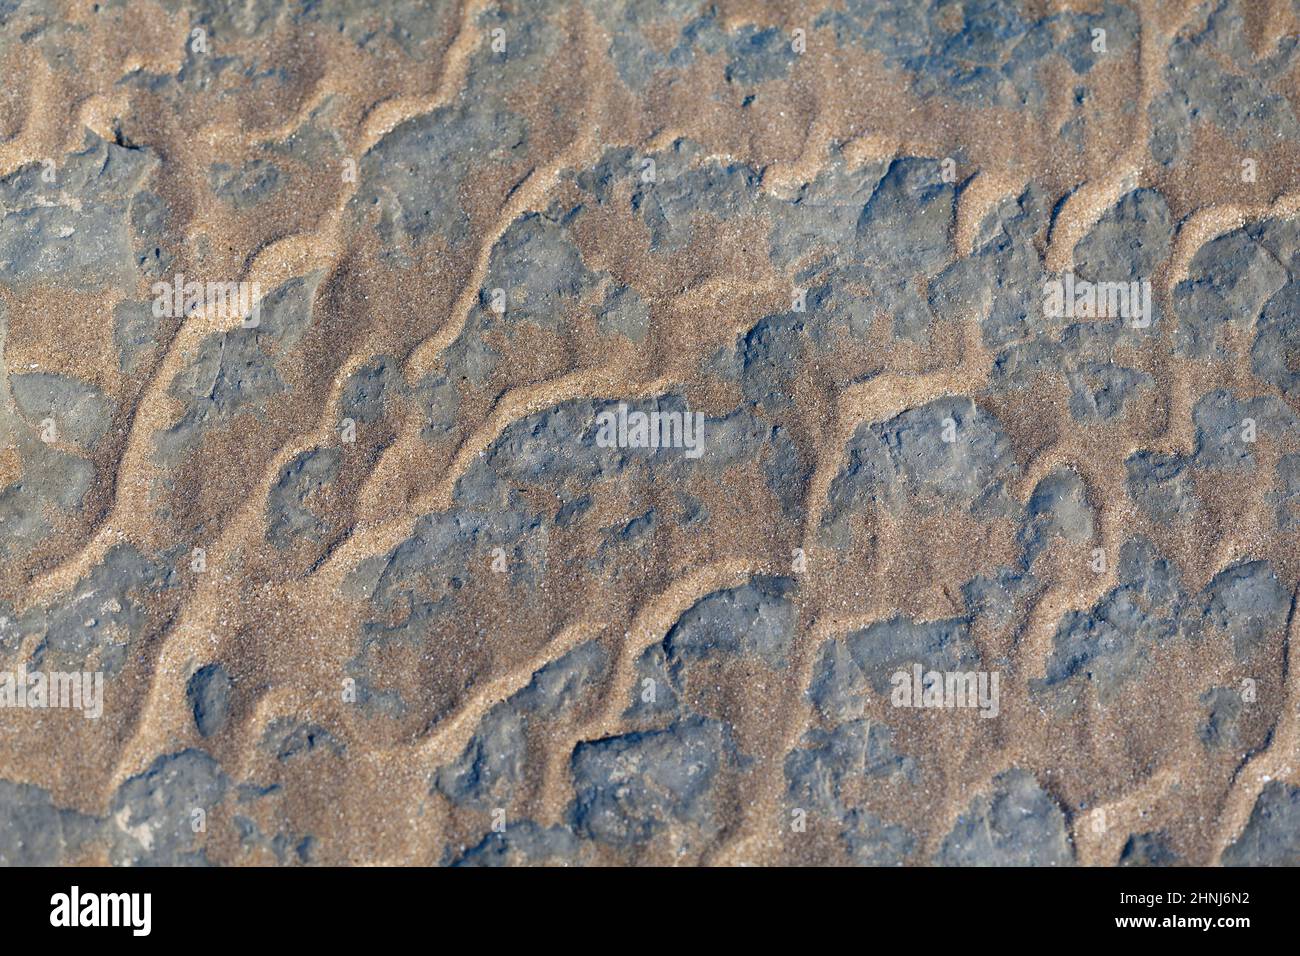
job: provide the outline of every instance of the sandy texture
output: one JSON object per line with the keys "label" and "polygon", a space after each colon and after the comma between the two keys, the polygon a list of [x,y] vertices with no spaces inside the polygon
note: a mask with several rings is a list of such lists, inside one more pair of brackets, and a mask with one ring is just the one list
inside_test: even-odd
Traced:
{"label": "sandy texture", "polygon": [[[559,2],[0,1],[0,671],[102,672],[104,709],[0,708],[0,863],[1272,864],[1300,862],[1300,675],[1295,658],[1300,545],[1300,2],[1187,2]],[[892,677],[913,668],[999,676],[998,709],[895,707]],[[618,407],[704,416],[703,450],[603,447],[599,424]],[[1150,282],[1150,324],[1119,316],[1045,316],[1044,282]],[[158,315],[156,285],[256,282],[258,323],[215,302]]]}

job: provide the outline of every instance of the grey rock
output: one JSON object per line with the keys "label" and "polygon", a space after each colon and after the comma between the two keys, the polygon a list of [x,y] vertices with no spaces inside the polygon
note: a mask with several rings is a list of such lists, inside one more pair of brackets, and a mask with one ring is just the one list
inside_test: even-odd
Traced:
{"label": "grey rock", "polygon": [[317,849],[317,840],[310,835],[301,836],[287,832],[276,833],[268,839],[253,820],[241,815],[235,815],[233,822],[239,834],[241,848],[246,852],[257,850],[267,850],[273,855],[277,864],[281,866],[310,864]]}
{"label": "grey rock", "polygon": [[195,358],[172,382],[170,392],[185,408],[180,420],[157,436],[158,455],[163,464],[172,465],[193,448],[208,430],[229,422],[234,416],[246,410],[259,408],[271,397],[287,388],[276,366],[278,361],[303,338],[311,324],[313,300],[323,274],[317,272],[308,277],[292,279],[267,295],[263,300],[257,327],[239,327],[203,338]]}
{"label": "grey rock", "polygon": [[319,724],[287,717],[280,717],[270,723],[264,735],[263,744],[275,754],[277,761],[286,762],[318,752],[341,756],[346,748],[345,744],[327,729]]}
{"label": "grey rock", "polygon": [[1270,499],[1277,504],[1277,526],[1279,530],[1289,530],[1300,526],[1300,452],[1280,457],[1277,467],[1277,489],[1270,494]]}
{"label": "grey rock", "polygon": [[721,828],[713,803],[713,789],[723,767],[732,762],[729,734],[722,723],[701,718],[689,718],[661,730],[627,734],[578,744],[571,758],[575,800],[571,813],[576,832],[584,836],[620,847],[640,847],[666,832],[678,847],[690,845],[696,835],[707,840]]}
{"label": "grey rock", "polygon": [[1246,826],[1239,837],[1223,851],[1221,861],[1224,866],[1294,866],[1300,863],[1300,788],[1276,780],[1268,783],[1260,793]]}
{"label": "grey rock", "polygon": [[1200,504],[1194,493],[1188,460],[1182,456],[1141,451],[1133,454],[1126,461],[1128,492],[1135,502],[1157,522],[1192,521]]}
{"label": "grey rock", "polygon": [[151,303],[129,302],[119,304],[114,310],[114,341],[119,353],[119,368],[128,375],[140,369],[149,351],[157,345],[161,321],[154,314]]}
{"label": "grey rock", "polygon": [[[590,0],[585,4],[606,29],[610,37],[609,53],[622,81],[635,91],[644,90],[656,75],[679,70],[695,62],[698,55],[722,53],[726,45],[726,34],[718,25],[715,10],[699,0],[663,0],[659,3],[640,0]],[[665,51],[662,36],[673,30],[671,43]]]}
{"label": "grey rock", "polygon": [[278,547],[288,547],[300,540],[319,540],[326,529],[324,522],[310,504],[311,497],[337,480],[342,460],[342,451],[335,447],[318,447],[299,454],[283,468],[268,493],[267,512],[267,538]]}
{"label": "grey rock", "polygon": [[383,417],[389,401],[400,395],[402,386],[400,374],[386,357],[376,357],[349,377],[344,387],[341,413],[359,423],[373,423]]}
{"label": "grey rock", "polygon": [[655,180],[647,183],[638,177],[631,199],[633,210],[642,217],[650,232],[652,250],[662,253],[677,252],[684,248],[694,234],[693,222],[701,213],[726,221],[757,213],[757,187],[761,178],[755,170],[742,164],[710,161],[698,166],[691,162],[700,148],[684,140],[677,140],[669,150],[656,156]]}
{"label": "grey rock", "polygon": [[84,150],[66,157],[54,167],[55,182],[41,178],[47,168],[41,163],[25,166],[0,181],[0,280],[11,286],[42,281],[62,281],[74,289],[89,290],[109,284],[132,286],[140,279],[131,252],[133,237],[128,211],[130,197],[159,164],[156,156],[148,150],[127,148],[87,133]]}
{"label": "grey rock", "polygon": [[434,778],[434,788],[454,802],[478,808],[503,807],[510,805],[514,788],[522,776],[526,744],[524,718],[509,706],[497,705],[484,717],[466,749],[456,761],[437,771]]}
{"label": "grey rock", "polygon": [[850,168],[841,156],[835,156],[811,183],[804,184],[790,200],[774,205],[771,211],[770,258],[784,268],[810,260],[819,265],[834,261],[842,251],[853,250],[858,240],[859,218],[892,164],[881,162]]}
{"label": "grey rock", "polygon": [[1042,789],[1033,775],[1021,769],[1013,769],[994,778],[991,789],[975,798],[944,840],[935,858],[937,864],[952,866],[1063,866],[1073,864],[1073,849],[1068,834],[1065,814],[1053,798]]}
{"label": "grey rock", "polygon": [[676,672],[670,669],[667,653],[662,642],[651,645],[641,654],[635,665],[636,679],[633,689],[633,699],[623,715],[630,720],[662,722],[657,719],[666,716],[679,717],[681,713],[676,684],[680,683],[680,671]]}
{"label": "grey rock", "polygon": [[530,819],[507,825],[504,831],[486,834],[480,843],[468,849],[449,864],[456,867],[566,866],[582,860],[584,845],[569,828],[562,826],[542,827]]}
{"label": "grey rock", "polygon": [[522,713],[541,718],[552,718],[570,709],[582,694],[588,692],[604,674],[609,662],[608,653],[601,644],[589,640],[579,645],[561,657],[538,670],[526,686],[510,698],[510,703]]}
{"label": "grey rock", "polygon": [[195,724],[201,736],[210,737],[222,732],[229,718],[233,683],[224,666],[218,662],[200,667],[190,678],[187,684],[186,693]]}
{"label": "grey rock", "polygon": [[483,162],[527,153],[524,122],[506,110],[486,100],[471,97],[462,103],[439,108],[406,121],[394,128],[359,161],[358,190],[350,204],[357,221],[373,221],[382,242],[387,249],[400,249],[408,243],[419,244],[436,235],[452,248],[461,247],[470,237],[470,223],[458,199],[460,186],[472,167]]}
{"label": "grey rock", "polygon": [[1094,282],[1125,282],[1149,280],[1168,254],[1171,246],[1172,228],[1170,213],[1162,195],[1153,189],[1137,189],[1121,197],[1117,204],[1105,213],[1089,233],[1076,244],[1074,251],[1075,268],[1080,278]]}
{"label": "grey rock", "polygon": [[1240,723],[1243,707],[1243,701],[1239,692],[1229,687],[1214,687],[1200,696],[1199,701],[1205,709],[1205,715],[1197,729],[1197,736],[1208,749],[1235,749],[1241,745],[1241,734]]}
{"label": "grey rock", "polygon": [[23,473],[21,478],[0,491],[0,552],[8,558],[24,554],[37,544],[50,527],[46,511],[70,511],[80,508],[95,479],[95,470],[92,464],[83,458],[33,438],[19,443],[23,461]]}
{"label": "grey rock", "polygon": [[1170,845],[1167,834],[1162,831],[1131,834],[1122,849],[1118,866],[1126,867],[1163,867],[1175,865],[1180,862],[1180,858]]}
{"label": "grey rock", "polygon": [[857,226],[858,239],[868,262],[882,268],[886,267],[900,275],[933,274],[946,265],[952,253],[949,236],[953,220],[957,189],[953,183],[945,182],[939,161],[908,157],[894,161],[862,210]]}
{"label": "grey rock", "polygon": [[[861,425],[846,448],[847,462],[831,484],[823,525],[836,525],[864,501],[879,501],[890,507],[906,495],[920,496],[951,509],[971,508],[1000,496],[1004,483],[1019,470],[1009,443],[995,418],[968,398],[948,397],[905,411],[887,422]],[[945,430],[955,439],[944,441]]]}
{"label": "grey rock", "polygon": [[504,320],[508,322],[526,321],[549,329],[563,319],[565,312],[597,284],[597,276],[585,267],[578,249],[568,234],[565,223],[537,213],[526,213],[512,224],[493,248],[489,268],[481,294],[482,305],[488,309],[491,305],[493,290],[502,289],[506,298]]}
{"label": "grey rock", "polygon": [[[1028,338],[1058,321],[1044,315],[1042,306],[1044,266],[1035,243],[1036,236],[1048,226],[1048,199],[1033,185],[1017,196],[1009,197],[998,204],[983,218],[971,254],[948,263],[930,283],[929,306],[935,314],[966,317],[980,324],[982,340],[991,347],[1002,347]],[[1004,377],[1006,359],[1000,357],[995,372]]]}
{"label": "grey rock", "polygon": [[[892,675],[901,669],[909,671],[914,664],[921,664],[925,670],[951,671],[972,669],[979,660],[978,652],[970,638],[967,620],[954,619],[926,622],[896,617],[889,620],[874,623],[844,638],[853,663],[861,672],[870,687],[878,694],[888,694]],[[852,686],[860,686],[851,680]]]}
{"label": "grey rock", "polygon": [[1286,96],[1272,89],[1272,81],[1290,69],[1296,60],[1296,37],[1288,36],[1262,57],[1257,57],[1246,39],[1243,5],[1239,0],[1220,0],[1212,5],[1203,26],[1177,38],[1170,47],[1166,75],[1171,91],[1153,114],[1152,149],[1157,158],[1169,165],[1183,160],[1191,139],[1190,126],[1195,121],[1207,121],[1230,134],[1242,148],[1253,151],[1264,151],[1280,137],[1293,139],[1300,135],[1295,113]]}
{"label": "grey rock", "polygon": [[227,778],[215,761],[203,751],[190,749],[157,758],[146,771],[125,781],[117,792],[110,809],[111,861],[113,865],[188,866],[208,864],[200,836],[193,827],[195,810],[210,815],[223,799],[228,786]]}
{"label": "grey rock", "polygon": [[855,661],[846,641],[832,638],[824,643],[806,694],[826,720],[837,723],[863,716],[868,696],[867,677]]}
{"label": "grey rock", "polygon": [[1024,563],[1027,567],[1048,546],[1053,538],[1060,537],[1073,546],[1081,546],[1092,539],[1094,529],[1093,516],[1087,500],[1086,489],[1080,476],[1074,470],[1061,468],[1053,472],[1040,481],[1030,498],[1026,510],[1026,518],[1018,536],[1025,553]]}
{"label": "grey rock", "polygon": [[209,167],[209,183],[216,197],[240,212],[264,202],[281,186],[283,175],[275,164],[263,159],[254,159],[237,168],[233,168],[226,163],[216,163]]}
{"label": "grey rock", "polygon": [[60,440],[69,440],[86,449],[93,449],[109,428],[114,410],[112,402],[93,386],[62,375],[36,372],[10,375],[9,381],[17,408],[33,427],[39,428],[46,418],[54,420]]}
{"label": "grey rock", "polygon": [[971,622],[982,617],[997,627],[1005,627],[1013,620],[1019,600],[1034,593],[1039,584],[1033,575],[1022,570],[1003,567],[988,574],[977,575],[962,586],[962,594]]}
{"label": "grey rock", "polygon": [[51,669],[101,670],[111,677],[124,664],[130,645],[142,639],[149,625],[148,597],[175,584],[174,571],[160,560],[148,558],[128,543],[113,546],[99,563],[67,593],[60,596],[42,611],[42,639],[33,654],[33,663],[44,666],[47,661]]}
{"label": "grey rock", "polygon": [[787,801],[793,806],[844,816],[841,789],[845,780],[855,780],[863,776],[875,778],[910,777],[915,773],[915,761],[896,752],[892,742],[892,731],[883,724],[861,719],[844,723],[831,732],[812,730],[805,734],[800,747],[787,755],[784,768],[787,785]]}
{"label": "grey rock", "polygon": [[[1057,12],[1035,19],[1014,6],[988,0],[936,4],[918,0],[881,5],[853,0],[844,5],[844,12],[827,11],[814,24],[832,27],[841,46],[852,43],[883,56],[888,66],[905,73],[915,92],[922,97],[943,96],[966,104],[1040,107],[1045,100],[1037,72],[1048,57],[1060,57],[1076,75],[1087,75],[1098,62],[1133,49],[1140,28],[1136,11],[1110,2],[1093,13]],[[1091,50],[1092,30],[1099,27],[1107,29],[1107,54],[1096,54]]]}
{"label": "grey rock", "polygon": [[1121,547],[1117,575],[1120,583],[1088,611],[1069,611],[1059,622],[1042,684],[1049,686],[1076,679],[1093,683],[1101,695],[1109,695],[1142,670],[1150,654],[1177,633],[1177,618],[1182,602],[1176,568],[1142,539],[1131,539]]}
{"label": "grey rock", "polygon": [[643,341],[649,329],[650,323],[649,309],[635,290],[628,286],[611,288],[597,316],[598,325],[603,332],[619,334],[634,342]]}
{"label": "grey rock", "polygon": [[795,630],[796,611],[789,597],[794,581],[787,578],[757,578],[747,584],[708,595],[684,612],[665,637],[664,646],[671,663],[716,654],[747,654],[756,656],[772,667],[783,667]]}
{"label": "grey rock", "polygon": [[146,189],[138,192],[132,197],[129,208],[129,218],[134,237],[132,248],[136,269],[147,278],[169,281],[173,279],[176,256],[174,249],[176,242],[171,213],[164,199],[156,193]]}
{"label": "grey rock", "polygon": [[1200,639],[1215,638],[1231,640],[1237,660],[1245,662],[1272,638],[1281,638],[1292,606],[1292,594],[1278,579],[1270,565],[1265,560],[1239,563],[1219,572],[1186,610],[1183,626],[1189,636]]}
{"label": "grey rock", "polygon": [[1188,276],[1175,287],[1172,298],[1178,324],[1175,334],[1175,344],[1180,353],[1196,358],[1223,357],[1222,329],[1230,325],[1247,330],[1274,295],[1288,283],[1287,270],[1261,241],[1265,231],[1259,226],[1249,226],[1222,235],[1208,242],[1197,251],[1188,267]]}
{"label": "grey rock", "polygon": [[1123,410],[1126,402],[1133,398],[1140,388],[1151,388],[1155,381],[1149,374],[1132,369],[1108,364],[1090,363],[1067,373],[1066,380],[1071,392],[1069,407],[1072,415],[1077,420],[1090,423],[1107,421],[1116,418]]}
{"label": "grey rock", "polygon": [[725,69],[724,74],[728,82],[743,85],[755,85],[785,76],[798,56],[793,50],[791,38],[775,27],[760,28],[752,25],[744,25],[731,39],[732,58]]}
{"label": "grey rock", "polygon": [[856,866],[901,866],[913,855],[916,845],[916,837],[903,826],[890,823],[867,811],[858,809],[848,812],[846,826],[841,837],[850,860]]}
{"label": "grey rock", "polygon": [[1204,467],[1225,470],[1254,467],[1253,445],[1247,438],[1247,419],[1254,421],[1256,440],[1265,435],[1279,437],[1300,429],[1300,417],[1284,403],[1270,395],[1248,400],[1240,399],[1227,389],[1219,389],[1206,394],[1193,408],[1193,419],[1197,428],[1196,465]]}
{"label": "grey rock", "polygon": [[1251,351],[1253,372],[1262,380],[1275,386],[1287,396],[1300,395],[1300,282],[1291,281],[1271,297],[1265,305],[1258,322],[1258,331]]}
{"label": "grey rock", "polygon": [[91,817],[55,806],[48,792],[38,787],[0,780],[0,864],[7,867],[66,866],[74,855],[98,834],[99,821]]}
{"label": "grey rock", "polygon": [[534,721],[554,719],[574,707],[580,696],[602,677],[608,665],[608,654],[600,644],[590,641],[579,645],[558,659],[539,669],[526,686],[505,701],[493,707],[482,720],[464,751],[456,761],[438,770],[434,776],[434,788],[455,803],[478,808],[508,807],[523,777],[527,756],[527,731]]}

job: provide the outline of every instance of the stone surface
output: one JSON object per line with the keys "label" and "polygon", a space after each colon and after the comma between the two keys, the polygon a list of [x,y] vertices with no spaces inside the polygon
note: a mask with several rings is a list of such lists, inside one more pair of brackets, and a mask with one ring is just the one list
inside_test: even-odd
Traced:
{"label": "stone surface", "polygon": [[[1292,759],[1300,556],[1300,118],[1296,114],[1300,3],[1206,0],[1183,4],[998,0],[815,0],[805,5],[666,0],[113,1],[0,0],[0,861],[3,865],[1279,865],[1297,862],[1297,770]],[[102,714],[58,695],[7,704],[8,676],[102,677]],[[256,286],[256,315],[232,314],[208,294]],[[977,709],[955,691],[997,676],[997,706]],[[1117,314],[1119,284],[1135,285],[1150,314]],[[202,309],[160,296],[177,282],[204,289]]]}

